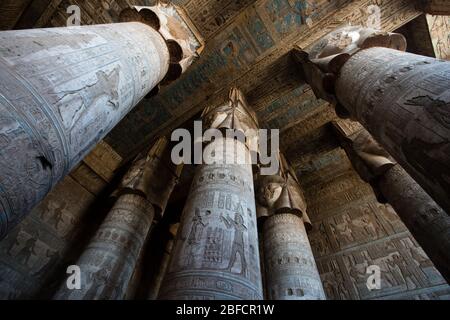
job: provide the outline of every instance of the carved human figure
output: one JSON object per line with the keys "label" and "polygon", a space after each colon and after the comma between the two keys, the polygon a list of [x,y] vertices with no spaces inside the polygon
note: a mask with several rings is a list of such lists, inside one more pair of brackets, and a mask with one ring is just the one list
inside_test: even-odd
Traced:
{"label": "carved human figure", "polygon": [[[114,205],[82,254],[76,264],[86,276],[80,290],[70,290],[63,283],[55,296],[56,299],[75,299],[79,300],[104,299],[110,300],[123,299],[137,264],[156,213],[156,219],[161,218],[165,210],[165,206],[178,178],[177,172],[171,171],[170,166],[161,166],[163,155],[171,151],[165,138],[159,138],[150,150],[135,161],[116,193],[117,199]],[[149,178],[156,176],[158,174],[166,177],[166,188],[158,188],[159,194],[149,186]],[[192,237],[192,241],[197,241],[199,228],[196,227]],[[197,216],[198,224],[201,224],[201,217]]]}
{"label": "carved human figure", "polygon": [[[241,141],[221,136],[204,145],[207,154],[215,156],[213,161],[198,166],[181,219],[180,231],[175,242],[170,263],[159,294],[159,299],[262,299],[262,285],[259,258],[256,222],[256,215],[247,213],[256,212],[254,195],[252,167],[250,163],[235,161],[241,157],[249,158],[252,147],[249,140]],[[231,88],[228,102],[222,105],[206,108],[202,116],[205,129],[212,128],[223,130],[227,129],[236,133],[253,133],[257,128],[257,121],[239,89]]]}
{"label": "carved human figure", "polygon": [[244,234],[247,228],[244,224],[244,219],[240,213],[236,212],[235,215],[234,220],[227,217],[221,216],[222,221],[223,221],[228,229],[234,229],[234,238],[232,243],[231,252],[229,263],[226,269],[231,272],[234,265],[237,260],[238,254],[241,262],[241,270],[239,274],[246,275],[247,269],[247,265],[244,252],[245,248],[244,243]]}

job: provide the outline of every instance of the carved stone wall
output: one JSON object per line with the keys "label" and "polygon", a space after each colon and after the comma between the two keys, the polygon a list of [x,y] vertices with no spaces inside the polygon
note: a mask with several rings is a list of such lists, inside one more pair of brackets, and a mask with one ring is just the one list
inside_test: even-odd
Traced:
{"label": "carved stone wall", "polygon": [[[312,184],[305,190],[311,218],[314,228],[309,234],[310,240],[327,298],[339,300],[351,299],[449,299],[450,288],[408,231],[391,206],[378,203],[369,185],[363,182],[355,171],[347,171],[324,183],[316,185]],[[366,274],[367,266],[378,265],[381,271],[381,290],[368,290],[366,283],[370,274]]]}
{"label": "carved stone wall", "polygon": [[450,16],[437,16],[427,15],[426,17],[436,57],[440,59],[450,60]]}
{"label": "carved stone wall", "polygon": [[[121,162],[121,158],[105,143],[101,142],[68,177],[62,180],[19,226],[14,229],[7,237],[0,242],[0,299],[49,298],[60,283],[61,277],[65,275],[64,267],[71,261],[77,258],[85,239],[101,220],[103,211],[98,210],[96,198],[104,191],[107,184],[111,182],[115,171]],[[94,159],[102,159],[101,166],[96,166]]]}

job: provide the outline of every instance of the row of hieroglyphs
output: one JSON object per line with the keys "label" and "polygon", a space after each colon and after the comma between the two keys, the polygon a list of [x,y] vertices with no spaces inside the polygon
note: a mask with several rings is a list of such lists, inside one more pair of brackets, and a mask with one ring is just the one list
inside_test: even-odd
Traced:
{"label": "row of hieroglyphs", "polygon": [[[60,284],[59,268],[71,258],[78,253],[80,242],[86,235],[100,214],[99,210],[91,210],[96,198],[112,180],[115,171],[123,160],[105,142],[100,142],[97,146],[70,175],[61,181],[18,227],[13,230],[0,244],[0,299],[13,298],[32,298],[39,293],[42,297],[51,295],[53,290]],[[62,276],[66,270],[61,270]]]}
{"label": "row of hieroglyphs", "polygon": [[[450,290],[427,256],[415,241],[390,205],[378,203],[370,186],[362,181],[355,171],[337,175],[327,183],[312,183],[305,192],[314,229],[308,235],[321,276],[323,285],[328,299],[373,299],[381,297],[385,299],[394,298],[413,298],[421,294],[423,298],[436,298],[449,294]],[[379,290],[369,290],[367,286],[367,267],[377,265],[381,272],[381,285]],[[308,180],[308,174],[304,177]]]}
{"label": "row of hieroglyphs", "polygon": [[[340,24],[352,21],[365,23],[370,14],[367,10],[373,1],[358,1],[350,4],[341,2],[315,1],[311,15],[316,17],[317,24],[310,28],[304,21],[300,22],[293,14],[296,10],[295,5],[286,0],[266,0],[257,2],[239,14],[233,22],[207,44],[198,62],[194,65],[175,83],[161,90],[160,94],[146,103],[147,108],[139,108],[135,111],[140,115],[135,117],[129,116],[123,127],[136,127],[135,133],[140,138],[144,139],[154,133],[158,128],[167,127],[182,123],[182,118],[186,119],[203,108],[206,99],[214,100],[222,94],[211,96],[215,91],[228,90],[228,85],[237,79],[242,82],[244,91],[255,85],[260,78],[259,74],[276,59],[289,51],[296,42],[312,41],[311,35],[315,37],[317,31],[323,32]],[[380,8],[383,13],[383,28],[391,29],[404,23],[416,15],[409,1],[389,1],[380,3]],[[109,140],[121,153],[125,142],[123,135],[120,130],[116,130],[110,135]],[[153,107],[171,121],[165,121],[163,125],[153,115]],[[336,14],[334,19],[319,20],[329,14]],[[140,120],[132,125],[125,125],[135,120]],[[128,145],[136,145],[135,141],[130,140]],[[281,27],[277,28],[276,24],[283,20]],[[241,78],[246,73],[245,80]],[[405,12],[401,16],[398,12]],[[141,112],[149,109],[147,113]],[[269,54],[270,58],[264,59]]]}

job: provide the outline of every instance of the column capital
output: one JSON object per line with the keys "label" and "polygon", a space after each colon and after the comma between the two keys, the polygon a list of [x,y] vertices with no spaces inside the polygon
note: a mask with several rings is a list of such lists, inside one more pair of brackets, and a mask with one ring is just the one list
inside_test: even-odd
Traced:
{"label": "column capital", "polygon": [[168,139],[164,137],[159,137],[149,151],[138,156],[124,177],[115,195],[123,193],[135,193],[140,194],[154,206],[156,219],[161,218],[173,189],[177,183],[182,171],[183,165],[174,165],[170,158],[170,151]]}
{"label": "column capital", "polygon": [[303,218],[306,228],[310,230],[311,224],[306,212],[307,206],[303,193],[296,176],[295,173],[289,165],[283,155],[279,155],[279,171],[276,175],[264,176],[259,174],[256,185],[257,215],[258,220],[263,221],[268,217],[277,214],[283,214],[290,213]]}
{"label": "column capital", "polygon": [[346,62],[354,55],[362,50],[375,47],[382,47],[405,51],[407,46],[406,40],[403,35],[396,33],[390,33],[368,28],[357,26],[347,26],[335,30],[311,45],[308,49],[303,49],[296,47],[293,52],[294,58],[298,63],[301,77],[311,86],[317,98],[323,99],[335,105],[337,114],[342,117],[348,117],[349,113],[344,107],[340,105],[335,93],[335,83],[341,69]]}
{"label": "column capital", "polygon": [[182,12],[180,8],[170,4],[157,2],[154,6],[132,6],[123,10],[120,14],[119,19],[120,22],[140,22],[148,25],[160,33],[165,40],[170,53],[170,65],[168,73],[162,83],[166,84],[177,79],[198,57],[203,48],[203,40],[196,31],[189,19]]}

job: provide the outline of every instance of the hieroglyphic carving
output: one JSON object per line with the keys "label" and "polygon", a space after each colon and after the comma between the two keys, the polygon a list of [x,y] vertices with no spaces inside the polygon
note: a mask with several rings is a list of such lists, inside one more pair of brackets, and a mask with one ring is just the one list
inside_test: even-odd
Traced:
{"label": "hieroglyphic carving", "polygon": [[107,143],[102,140],[95,147],[82,161],[88,166],[98,175],[107,182],[111,181],[116,171],[122,163],[122,157],[113,150]]}
{"label": "hieroglyphic carving", "polygon": [[109,299],[123,299],[151,224],[154,214],[152,206],[141,196],[132,194],[126,194],[119,197],[114,206],[90,243],[76,263],[80,268],[83,275],[80,291],[68,289],[64,280],[54,299],[82,299],[86,300]]}
{"label": "hieroglyphic carving", "polygon": [[[298,25],[295,19],[290,19],[289,33],[280,40],[273,26],[275,22],[270,21],[267,7],[273,7],[274,1],[260,0],[255,3],[256,10],[252,5],[242,12],[240,16],[209,42],[197,64],[175,83],[161,91],[160,95],[151,99],[151,107],[157,106],[162,117],[154,117],[154,113],[145,112],[149,107],[136,109],[137,115],[127,119],[125,124],[113,132],[107,141],[120,153],[129,153],[130,145],[136,151],[147,143],[156,132],[168,132],[204,108],[205,104],[216,105],[225,95],[229,84],[237,83],[246,93],[263,82],[271,83],[275,74],[266,71],[277,59],[287,54],[295,43],[305,47],[336,27],[347,23],[358,24],[366,23],[368,16],[367,7],[373,4],[371,0],[337,2],[333,1],[314,2],[316,6],[317,19],[313,19],[314,23],[311,28],[304,24]],[[392,31],[420,14],[411,0],[384,1],[379,4],[383,13],[382,26],[384,30]],[[294,2],[288,2],[292,9],[289,13],[282,11],[286,15],[297,16]],[[134,126],[133,139],[122,131]],[[216,93],[211,95],[203,92]]]}
{"label": "hieroglyphic carving", "polygon": [[239,14],[239,12],[247,6],[255,2],[255,0],[234,1],[230,0],[221,1],[220,3],[214,0],[189,0],[187,1],[177,1],[175,4],[179,3],[186,12],[201,34],[207,39],[213,37],[218,31],[231,22],[235,16]]}
{"label": "hieroglyphic carving", "polygon": [[0,244],[0,299],[20,298],[25,299],[37,297],[38,293],[41,298],[48,297],[58,284],[57,282],[59,269],[70,256],[74,254],[79,241],[85,235],[87,226],[92,222],[96,215],[90,215],[89,209],[95,198],[69,176],[60,183],[48,195],[19,226],[14,229]]}
{"label": "hieroglyphic carving", "polygon": [[[448,154],[450,130],[450,126],[447,121],[450,90],[447,85],[450,78],[450,63],[434,59],[382,48],[373,48],[362,51],[351,58],[342,69],[337,83],[336,90],[342,104],[346,106],[350,111],[392,156],[436,201],[446,212],[450,207],[447,191],[450,186],[448,181],[450,173]],[[374,74],[373,70],[379,70],[381,64],[384,71],[381,77]],[[419,124],[415,119],[419,116],[423,119]],[[415,79],[406,82],[405,79]],[[360,77],[354,77],[355,73]],[[359,72],[364,69],[364,73]]]}
{"label": "hieroglyphic carving", "polygon": [[424,6],[425,12],[435,15],[442,15],[446,16],[450,15],[450,4],[445,0],[422,0],[423,3],[424,1]]}
{"label": "hieroglyphic carving", "polygon": [[429,31],[433,45],[436,57],[437,58],[446,60],[450,60],[450,16],[436,16],[426,15],[426,19],[428,23]]}
{"label": "hieroglyphic carving", "polygon": [[132,190],[139,193],[152,204],[155,211],[155,219],[161,219],[173,190],[179,178],[184,165],[175,165],[170,158],[171,154],[171,150],[168,139],[164,137],[160,137],[154,143],[148,152],[142,154],[137,157],[129,170],[123,178],[118,190],[114,193],[119,195],[127,190]]}
{"label": "hieroglyphic carving", "polygon": [[[60,180],[104,137],[124,115],[163,78],[168,69],[168,50],[162,37],[154,30],[142,24],[129,23],[120,25],[108,25],[77,28],[60,28],[4,32],[0,34],[1,43],[0,54],[1,91],[0,106],[0,173],[1,179],[0,202],[1,236],[18,223],[51,189]],[[129,64],[130,59],[136,63]]]}
{"label": "hieroglyphic carving", "polygon": [[[298,50],[296,56],[301,68],[301,75],[312,87],[317,96],[335,104],[337,113],[342,117],[350,117],[359,121],[377,140],[446,211],[450,211],[450,203],[446,193],[450,186],[448,181],[450,174],[448,154],[450,129],[447,119],[449,115],[448,106],[450,97],[450,90],[447,85],[450,78],[450,63],[444,61],[403,52],[406,48],[406,41],[402,35],[386,33],[359,27],[345,27],[332,32],[311,47],[308,52]],[[419,123],[414,119],[420,115],[424,120]]]}
{"label": "hieroglyphic carving", "polygon": [[[423,288],[429,288],[430,291],[443,289],[443,280],[428,259],[422,250],[411,236],[403,232],[390,238],[386,238],[376,243],[365,245],[334,255],[318,258],[317,263],[323,279],[327,297],[334,300],[349,299],[369,299],[384,298],[391,295],[400,298],[411,295],[408,291],[414,292]],[[380,267],[381,273],[381,289],[369,291],[366,284],[367,280],[366,268],[371,265],[376,265]],[[450,290],[447,284],[445,290]]]}
{"label": "hieroglyphic carving", "polygon": [[264,222],[263,231],[264,238],[263,242],[264,246],[264,250],[267,292],[269,299],[278,300],[323,300],[325,297],[321,281],[309,242],[304,223],[298,216],[288,213],[284,214],[277,214],[270,217]]}
{"label": "hieroglyphic carving", "polygon": [[[326,184],[320,183],[307,188],[305,195],[309,204],[309,211],[314,228],[308,235],[321,276],[326,294],[328,299],[373,299],[380,298],[387,299],[391,297],[402,298],[407,297],[420,290],[427,292],[449,290],[441,286],[446,282],[432,265],[429,259],[414,241],[416,249],[412,249],[419,262],[414,262],[407,251],[398,251],[394,260],[394,249],[389,243],[390,239],[405,237],[412,238],[407,229],[391,206],[387,204],[378,203],[371,187],[362,181],[354,170],[346,174],[336,176]],[[369,275],[365,274],[367,267],[374,264],[380,266],[382,271],[382,285],[381,290],[368,291],[366,284]],[[392,270],[411,265],[415,267],[419,263],[425,267],[424,275],[420,276],[420,271],[415,269],[413,278],[404,281],[397,275],[392,274]],[[387,257],[378,261],[373,257]],[[357,196],[348,196],[356,192]],[[390,265],[384,263],[390,260]]]}
{"label": "hieroglyphic carving", "polygon": [[311,222],[306,213],[306,203],[295,173],[289,165],[284,156],[280,154],[278,158],[279,164],[279,170],[277,174],[270,176],[259,175],[256,185],[257,191],[257,209],[258,223],[260,224],[263,236],[264,260],[266,293],[267,298],[277,300],[319,300],[325,298],[320,278],[305,229],[311,229]]}
{"label": "hieroglyphic carving", "polygon": [[[214,162],[209,159],[208,164],[202,164],[197,168],[188,198],[181,218],[180,229],[176,238],[170,263],[158,299],[262,299],[262,285],[259,258],[252,165],[243,159],[249,159],[252,145],[229,137],[217,137],[205,146],[214,156]],[[241,92],[234,88],[230,90],[228,102],[215,108],[207,108],[203,114],[207,127],[240,131],[246,134],[250,129],[257,130],[257,123]]]}
{"label": "hieroglyphic carving", "polygon": [[402,220],[447,281],[450,281],[450,216],[440,207],[436,203],[398,164],[389,170],[380,178],[378,185],[383,195],[396,210]]}

